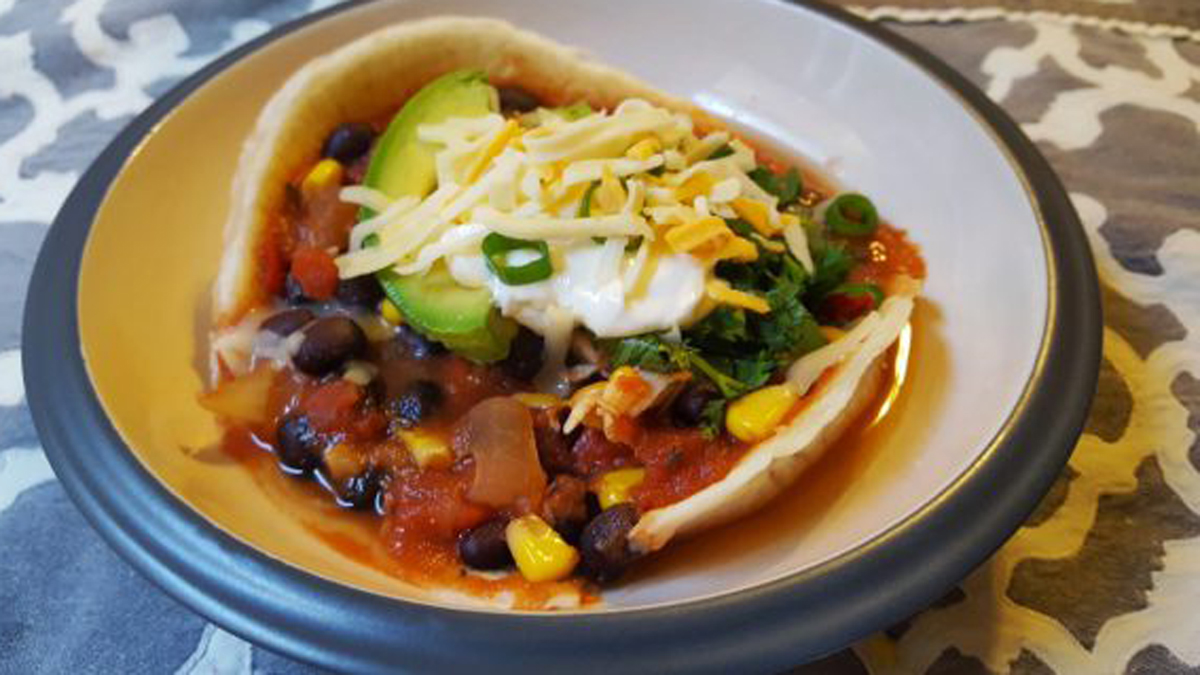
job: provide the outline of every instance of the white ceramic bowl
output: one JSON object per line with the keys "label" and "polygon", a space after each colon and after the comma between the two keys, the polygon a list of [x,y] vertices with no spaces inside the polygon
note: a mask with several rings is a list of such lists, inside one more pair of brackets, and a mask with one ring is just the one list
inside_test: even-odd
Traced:
{"label": "white ceramic bowl", "polygon": [[[903,40],[830,9],[762,0],[610,0],[604,3],[554,0],[377,2],[289,25],[219,61],[166,96],[127,129],[88,172],[58,218],[35,272],[28,307],[78,307],[77,325],[45,313],[27,313],[25,352],[29,399],[46,448],[67,489],[117,549],[168,591],[218,622],[273,648],[335,668],[381,668],[401,657],[418,666],[466,667],[485,662],[560,666],[615,641],[625,671],[672,665],[775,668],[823,653],[918,608],[965,574],[1013,530],[1060,470],[1086,414],[1099,360],[1099,311],[1094,270],[1074,213],[1049,168],[1012,123],[961,77]],[[882,423],[866,433],[859,449],[841,447],[794,490],[759,515],[667,551],[627,582],[605,593],[606,607],[578,614],[523,616],[440,606],[423,592],[329,547],[239,466],[191,451],[214,443],[218,428],[194,402],[203,380],[194,366],[207,290],[216,270],[230,177],[243,139],[265,99],[304,60],[386,23],[435,14],[491,15],[579,47],[676,95],[690,98],[739,129],[818,167],[839,183],[870,195],[888,220],[907,231],[927,258],[928,281],[913,322],[911,356],[903,391]],[[524,631],[522,650],[494,637],[507,629]],[[713,650],[702,657],[688,645],[699,638]]]}

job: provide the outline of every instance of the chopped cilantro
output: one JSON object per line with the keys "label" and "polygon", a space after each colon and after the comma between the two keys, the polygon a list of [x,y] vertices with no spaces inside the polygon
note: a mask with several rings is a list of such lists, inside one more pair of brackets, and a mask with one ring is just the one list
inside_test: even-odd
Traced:
{"label": "chopped cilantro", "polygon": [[705,437],[711,440],[719,435],[724,425],[724,419],[727,406],[727,400],[719,398],[709,401],[705,406],[702,413],[700,426]]}
{"label": "chopped cilantro", "polygon": [[748,172],[748,176],[760,187],[765,191],[777,197],[781,208],[791,205],[799,199],[803,186],[799,171],[794,166],[782,175],[775,174],[765,167],[760,166]]}

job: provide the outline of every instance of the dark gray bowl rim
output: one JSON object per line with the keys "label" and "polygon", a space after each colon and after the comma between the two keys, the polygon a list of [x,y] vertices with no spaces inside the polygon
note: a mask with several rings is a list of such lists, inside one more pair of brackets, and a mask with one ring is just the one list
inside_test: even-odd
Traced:
{"label": "dark gray bowl rim", "polygon": [[1086,235],[1058,178],[1017,125],[965,78],[921,48],[883,28],[811,0],[792,3],[849,27],[908,59],[953,92],[999,142],[1023,177],[1041,215],[1048,248],[1052,296],[1041,364],[1005,432],[978,463],[925,508],[879,538],[814,568],[739,592],[681,604],[613,613],[550,616],[470,612],[394,600],[328,581],[271,558],[224,533],[169,493],[134,457],[110,423],[90,383],[80,350],[76,305],[80,262],[93,217],[125,160],[147,133],[190,93],[240,59],[281,36],[354,5],[335,7],[292,21],[222,56],[162,96],[114,139],[78,182],[50,228],[33,273],[24,314],[23,361],[27,398],[44,449],[64,488],[93,526],[121,556],[165,592],[229,631],[283,654],[327,668],[354,672],[575,670],[631,673],[682,670],[701,672],[776,671],[831,652],[928,605],[990,555],[1022,523],[1058,475],[1083,428],[1099,373],[1102,324],[1098,283]]}

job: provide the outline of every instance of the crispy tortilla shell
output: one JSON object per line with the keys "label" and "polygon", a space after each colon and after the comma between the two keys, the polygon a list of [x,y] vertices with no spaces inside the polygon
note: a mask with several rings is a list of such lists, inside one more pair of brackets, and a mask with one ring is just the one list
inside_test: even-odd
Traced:
{"label": "crispy tortilla shell", "polygon": [[[550,105],[563,105],[584,100],[596,107],[612,108],[622,100],[635,96],[692,116],[701,128],[717,127],[707,115],[691,104],[655,90],[631,76],[589,60],[575,50],[497,20],[455,17],[443,17],[398,24],[367,35],[303,65],[267,103],[245,145],[234,180],[231,211],[226,226],[224,256],[213,293],[217,331],[236,325],[247,312],[267,300],[255,273],[261,249],[271,236],[272,218],[281,205],[286,184],[300,169],[315,160],[325,137],[338,123],[379,118],[395,112],[406,99],[427,82],[448,71],[465,68],[481,68],[495,85],[519,85]],[[907,321],[913,305],[914,292],[890,298],[881,309],[885,325],[838,365],[815,399],[772,437],[750,449],[725,478],[672,505],[646,512],[631,533],[631,545],[644,553],[659,549],[674,537],[693,533],[732,520],[760,507],[785,489],[841,435],[875,397],[883,380],[881,361]]]}

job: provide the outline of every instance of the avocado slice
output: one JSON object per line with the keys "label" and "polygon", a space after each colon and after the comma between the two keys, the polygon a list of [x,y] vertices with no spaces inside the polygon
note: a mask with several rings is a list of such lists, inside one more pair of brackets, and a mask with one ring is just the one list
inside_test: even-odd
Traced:
{"label": "avocado slice", "polygon": [[439,341],[456,353],[478,362],[490,362],[503,359],[508,355],[510,344],[518,329],[514,321],[504,317],[491,305],[491,293],[485,288],[468,288],[457,283],[443,262],[439,261],[425,274],[402,276],[386,270],[379,273],[387,297],[398,307],[410,326],[430,338]]}
{"label": "avocado slice", "polygon": [[[391,122],[379,141],[362,183],[395,199],[406,196],[425,197],[436,187],[435,155],[440,147],[417,139],[417,127],[456,117],[479,117],[498,109],[498,95],[481,71],[463,70],[446,74],[427,84],[408,100]],[[506,357],[518,327],[513,321],[500,315],[487,288],[469,288],[456,283],[444,265],[440,263],[424,274],[401,276],[387,269],[376,274],[386,294],[399,309],[411,326],[429,338],[440,342],[464,357],[481,362],[497,361]],[[370,217],[370,211],[364,211],[361,217]]]}

